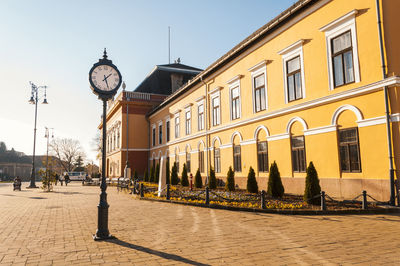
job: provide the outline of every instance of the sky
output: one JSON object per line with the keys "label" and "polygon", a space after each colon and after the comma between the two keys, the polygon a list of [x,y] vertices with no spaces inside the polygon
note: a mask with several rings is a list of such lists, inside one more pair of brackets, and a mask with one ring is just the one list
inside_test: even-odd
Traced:
{"label": "sky", "polygon": [[[182,64],[204,69],[252,33],[293,4],[295,0],[142,0],[34,0],[1,0],[0,5],[0,140],[6,143],[8,149],[13,148],[28,155],[33,154],[34,116],[34,105],[27,103],[31,96],[30,80],[38,86],[46,85],[48,105],[40,104],[44,99],[39,100],[37,120],[36,155],[46,154],[45,127],[54,128],[54,137],[75,139],[79,141],[87,156],[87,160],[96,162],[96,153],[93,149],[93,138],[97,135],[103,103],[92,93],[88,80],[89,69],[102,57],[103,49],[107,48],[108,56],[119,69],[127,86],[126,90],[134,90],[152,69],[156,65],[168,63],[168,26],[171,26],[171,64],[180,56]],[[39,96],[43,96],[44,90],[40,89]]]}

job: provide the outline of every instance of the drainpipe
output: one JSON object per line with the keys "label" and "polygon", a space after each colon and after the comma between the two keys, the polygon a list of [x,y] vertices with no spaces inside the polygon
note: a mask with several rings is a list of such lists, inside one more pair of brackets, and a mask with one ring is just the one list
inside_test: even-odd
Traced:
{"label": "drainpipe", "polygon": [[205,99],[204,116],[205,122],[204,120],[205,126],[206,145],[206,183],[208,186],[209,182],[209,144],[208,125],[208,86],[203,80],[203,76],[200,76],[201,83],[202,82],[205,86]]}
{"label": "drainpipe", "polygon": [[[393,158],[392,145],[390,117],[388,88],[386,85],[384,88],[385,106],[385,110],[386,126],[388,143],[389,165],[390,187],[390,197],[389,204],[393,206],[395,205],[395,194],[394,177]],[[386,66],[385,62],[383,42],[382,33],[382,25],[380,11],[380,0],[376,0],[377,18],[378,29],[379,35],[379,41],[381,58],[382,70],[383,79],[386,79]]]}

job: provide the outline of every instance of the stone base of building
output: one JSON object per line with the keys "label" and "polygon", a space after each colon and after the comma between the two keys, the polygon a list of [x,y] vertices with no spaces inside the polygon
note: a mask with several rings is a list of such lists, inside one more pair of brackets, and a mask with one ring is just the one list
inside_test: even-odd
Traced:
{"label": "stone base of building", "polygon": [[[330,196],[340,200],[347,199],[352,199],[361,194],[363,190],[367,190],[367,194],[379,201],[389,201],[390,195],[390,183],[388,179],[369,179],[327,178],[320,178],[320,185],[322,190],[324,191]],[[283,176],[282,181],[285,189],[285,193],[303,195],[305,187],[305,178],[290,177],[285,179]],[[247,181],[247,177],[235,177],[235,183],[240,187],[238,188],[246,189]],[[260,190],[267,190],[268,184],[268,178],[257,178],[258,185]],[[226,181],[221,178],[224,182]]]}

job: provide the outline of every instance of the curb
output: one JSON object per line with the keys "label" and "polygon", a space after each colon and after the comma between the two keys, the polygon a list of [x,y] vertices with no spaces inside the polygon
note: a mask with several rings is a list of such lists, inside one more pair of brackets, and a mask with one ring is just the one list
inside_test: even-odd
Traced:
{"label": "curb", "polygon": [[289,209],[265,209],[245,208],[241,207],[225,206],[213,204],[207,205],[202,203],[186,202],[162,199],[148,198],[143,197],[143,198],[137,197],[141,200],[144,200],[156,202],[161,202],[192,206],[207,208],[218,209],[233,211],[241,211],[248,212],[265,213],[287,215],[343,215],[366,214],[381,214],[396,213],[400,213],[400,208],[392,207],[386,207],[384,208],[378,207],[374,209],[370,209],[364,210],[360,209],[338,210],[328,210],[324,211],[318,210],[307,210],[295,209],[297,210]]}

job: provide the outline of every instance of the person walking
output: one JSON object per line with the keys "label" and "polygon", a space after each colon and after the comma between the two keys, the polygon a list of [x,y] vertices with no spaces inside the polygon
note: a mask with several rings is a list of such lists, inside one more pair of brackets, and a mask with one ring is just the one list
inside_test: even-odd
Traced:
{"label": "person walking", "polygon": [[64,180],[62,175],[61,177],[60,175],[59,180],[62,187],[63,185],[63,180]]}
{"label": "person walking", "polygon": [[67,185],[70,181],[69,176],[67,173],[64,177],[66,186],[67,186]]}
{"label": "person walking", "polygon": [[57,187],[57,184],[59,180],[59,176],[56,172],[55,179],[55,184]]}

